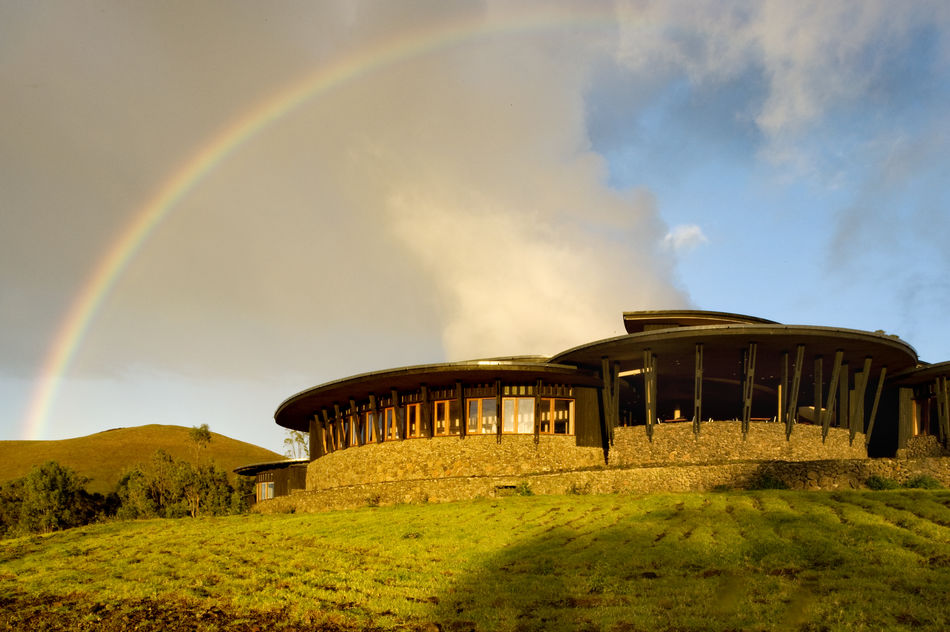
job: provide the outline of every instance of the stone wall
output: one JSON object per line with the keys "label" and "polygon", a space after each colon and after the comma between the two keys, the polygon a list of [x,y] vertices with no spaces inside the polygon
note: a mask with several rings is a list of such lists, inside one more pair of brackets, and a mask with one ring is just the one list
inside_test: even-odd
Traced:
{"label": "stone wall", "polygon": [[403,440],[348,448],[325,455],[309,463],[307,475],[307,490],[323,490],[338,487],[384,482],[482,476],[515,476],[528,474],[605,467],[604,454],[601,448],[577,447],[573,436],[541,436],[537,445],[532,435],[485,436],[473,435],[465,437],[441,437]]}
{"label": "stone wall", "polygon": [[529,474],[521,476],[468,476],[437,479],[372,483],[315,491],[295,492],[291,495],[261,502],[254,506],[255,511],[266,513],[297,511],[309,512],[403,503],[446,502],[471,498],[511,495],[528,488],[534,494],[587,494],[707,491],[722,487],[744,489],[765,474],[776,477],[793,489],[814,490],[861,489],[869,476],[876,475],[902,482],[922,474],[932,476],[946,486],[950,486],[950,458],[921,458],[917,459],[867,459],[808,461],[739,462],[702,465],[593,469],[576,471]]}
{"label": "stone wall", "polygon": [[899,458],[915,458],[928,457],[949,456],[948,452],[939,442],[936,436],[929,435],[921,435],[908,438],[906,448],[898,449],[896,456]]}
{"label": "stone wall", "polygon": [[784,424],[759,422],[751,423],[746,438],[742,436],[741,423],[737,421],[702,422],[699,435],[694,435],[691,423],[667,423],[654,426],[652,443],[647,435],[645,426],[621,427],[615,429],[614,446],[610,449],[610,466],[624,467],[654,465],[713,463],[735,461],[804,461],[834,459],[867,459],[864,433],[857,433],[852,444],[849,439],[849,430],[831,427],[824,443],[821,437],[821,427],[807,424],[796,424],[790,437],[786,441]]}

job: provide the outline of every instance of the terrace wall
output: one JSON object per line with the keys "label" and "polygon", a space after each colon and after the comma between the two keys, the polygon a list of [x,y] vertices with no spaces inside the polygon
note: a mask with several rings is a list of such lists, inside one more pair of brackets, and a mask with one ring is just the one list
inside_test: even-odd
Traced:
{"label": "terrace wall", "polygon": [[694,435],[691,423],[665,423],[654,426],[652,441],[647,435],[645,426],[620,427],[615,429],[614,445],[610,450],[609,465],[619,467],[668,465],[673,464],[698,464],[737,461],[807,461],[833,459],[867,459],[864,433],[857,433],[852,443],[848,429],[830,428],[827,438],[822,442],[820,425],[796,424],[790,437],[786,441],[784,425],[779,423],[750,422],[748,434],[743,438],[740,421],[714,421],[700,423],[700,434]]}
{"label": "terrace wall", "polygon": [[521,485],[537,494],[581,493],[586,494],[708,491],[720,486],[745,488],[756,478],[766,474],[779,478],[793,489],[816,490],[860,489],[871,474],[903,482],[922,473],[931,476],[950,487],[950,458],[930,458],[915,459],[870,459],[793,462],[740,462],[700,465],[593,469],[588,470],[529,474],[521,476],[466,476],[437,479],[422,479],[361,484],[314,491],[300,492],[255,504],[254,511],[269,513],[296,511],[309,512],[403,503],[446,502],[477,497],[492,497],[517,493]]}
{"label": "terrace wall", "polygon": [[408,480],[480,476],[516,476],[528,474],[605,467],[603,448],[597,447],[576,447],[574,436],[541,436],[536,445],[533,435],[503,435],[500,440],[497,436],[470,435],[466,437],[443,437],[408,439],[348,448],[325,455],[309,463],[307,475],[307,490],[322,490],[345,486]]}

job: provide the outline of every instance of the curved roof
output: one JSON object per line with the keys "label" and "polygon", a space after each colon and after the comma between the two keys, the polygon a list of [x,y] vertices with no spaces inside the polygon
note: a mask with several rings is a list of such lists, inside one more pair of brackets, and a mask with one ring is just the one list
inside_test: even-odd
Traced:
{"label": "curved roof", "polygon": [[926,383],[931,381],[938,377],[950,377],[950,361],[930,364],[923,364],[903,371],[897,374],[893,374],[889,379],[892,382],[904,386],[909,386]]}
{"label": "curved roof", "polygon": [[291,459],[277,461],[273,461],[244,465],[234,469],[234,473],[246,476],[256,476],[259,472],[277,469],[281,469],[296,465],[307,465],[311,460],[307,458]]}
{"label": "curved roof", "polygon": [[432,388],[452,387],[458,381],[484,383],[493,382],[497,379],[533,382],[542,378],[545,382],[576,385],[600,383],[597,375],[578,367],[545,362],[546,358],[535,356],[498,358],[460,362],[419,365],[366,373],[326,383],[297,393],[280,404],[274,414],[275,422],[284,427],[308,431],[310,420],[316,411],[335,404],[348,405],[349,399],[364,400],[372,394],[388,396],[391,390],[415,390],[423,383]]}
{"label": "curved roof", "polygon": [[684,373],[692,373],[695,344],[704,344],[704,375],[737,375],[741,369],[741,352],[751,341],[758,344],[756,376],[778,375],[781,369],[778,365],[782,352],[789,352],[793,357],[797,345],[803,344],[808,358],[822,355],[825,369],[830,370],[836,350],[844,351],[844,361],[856,368],[862,366],[865,356],[873,357],[872,367],[888,366],[889,374],[916,366],[918,356],[910,345],[895,337],[862,331],[824,327],[769,324],[744,324],[740,325],[718,325],[649,331],[597,341],[576,347],[553,356],[552,362],[599,368],[603,356],[620,363],[621,371],[643,369],[643,352],[648,349],[658,356],[658,371],[669,370],[671,362],[677,366],[682,365]]}
{"label": "curved roof", "polygon": [[757,317],[732,313],[698,310],[651,310],[649,311],[638,311],[624,312],[623,317],[625,328],[628,333],[638,333],[648,330],[654,330],[670,328],[712,325],[739,324],[778,324],[773,321]]}

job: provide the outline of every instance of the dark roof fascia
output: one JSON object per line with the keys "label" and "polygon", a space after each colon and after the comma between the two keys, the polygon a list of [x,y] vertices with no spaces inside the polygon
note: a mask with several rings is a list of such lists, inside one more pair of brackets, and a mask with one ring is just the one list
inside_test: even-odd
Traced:
{"label": "dark roof fascia", "polygon": [[913,368],[905,370],[888,377],[887,381],[892,384],[903,386],[910,386],[924,383],[939,377],[950,377],[950,361],[930,364],[925,363]]}
{"label": "dark roof fascia", "polygon": [[539,361],[537,355],[528,357],[475,360],[410,366],[364,373],[325,383],[296,393],[282,402],[274,413],[274,417],[278,424],[285,427],[292,427],[281,423],[281,416],[291,407],[305,399],[338,389],[354,389],[377,382],[384,384],[396,378],[434,376],[461,373],[471,374],[504,372],[559,376],[566,378],[575,377],[584,382],[591,382],[597,378],[589,374],[586,370],[570,365]]}
{"label": "dark roof fascia", "polygon": [[596,351],[598,359],[613,347],[631,345],[687,339],[695,339],[699,343],[704,339],[732,336],[754,337],[797,336],[804,337],[813,336],[846,338],[852,340],[863,340],[901,350],[913,357],[916,363],[917,354],[915,349],[905,341],[890,335],[851,329],[803,325],[759,324],[744,324],[740,325],[714,325],[676,328],[650,331],[624,335],[596,341],[575,347],[552,356],[551,362],[582,366],[586,365],[573,357]]}
{"label": "dark roof fascia", "polygon": [[307,465],[311,460],[307,458],[291,459],[279,461],[264,462],[239,466],[233,470],[234,473],[246,476],[252,476],[262,471],[277,469],[282,469],[296,465]]}

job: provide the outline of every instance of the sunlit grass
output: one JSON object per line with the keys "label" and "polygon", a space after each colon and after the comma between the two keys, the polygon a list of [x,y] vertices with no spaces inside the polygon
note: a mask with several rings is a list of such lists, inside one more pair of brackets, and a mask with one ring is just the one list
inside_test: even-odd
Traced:
{"label": "sunlit grass", "polygon": [[946,629],[950,624],[946,596],[950,583],[950,491],[903,491],[830,493],[773,491],[625,496],[514,497],[435,505],[405,505],[328,513],[146,521],[107,524],[0,542],[0,592],[23,598],[55,596],[71,603],[87,601],[131,609],[146,599],[178,608],[222,608],[235,620],[258,613],[279,613],[281,621],[352,627],[406,628],[437,622],[446,629],[634,629],[757,630]]}

